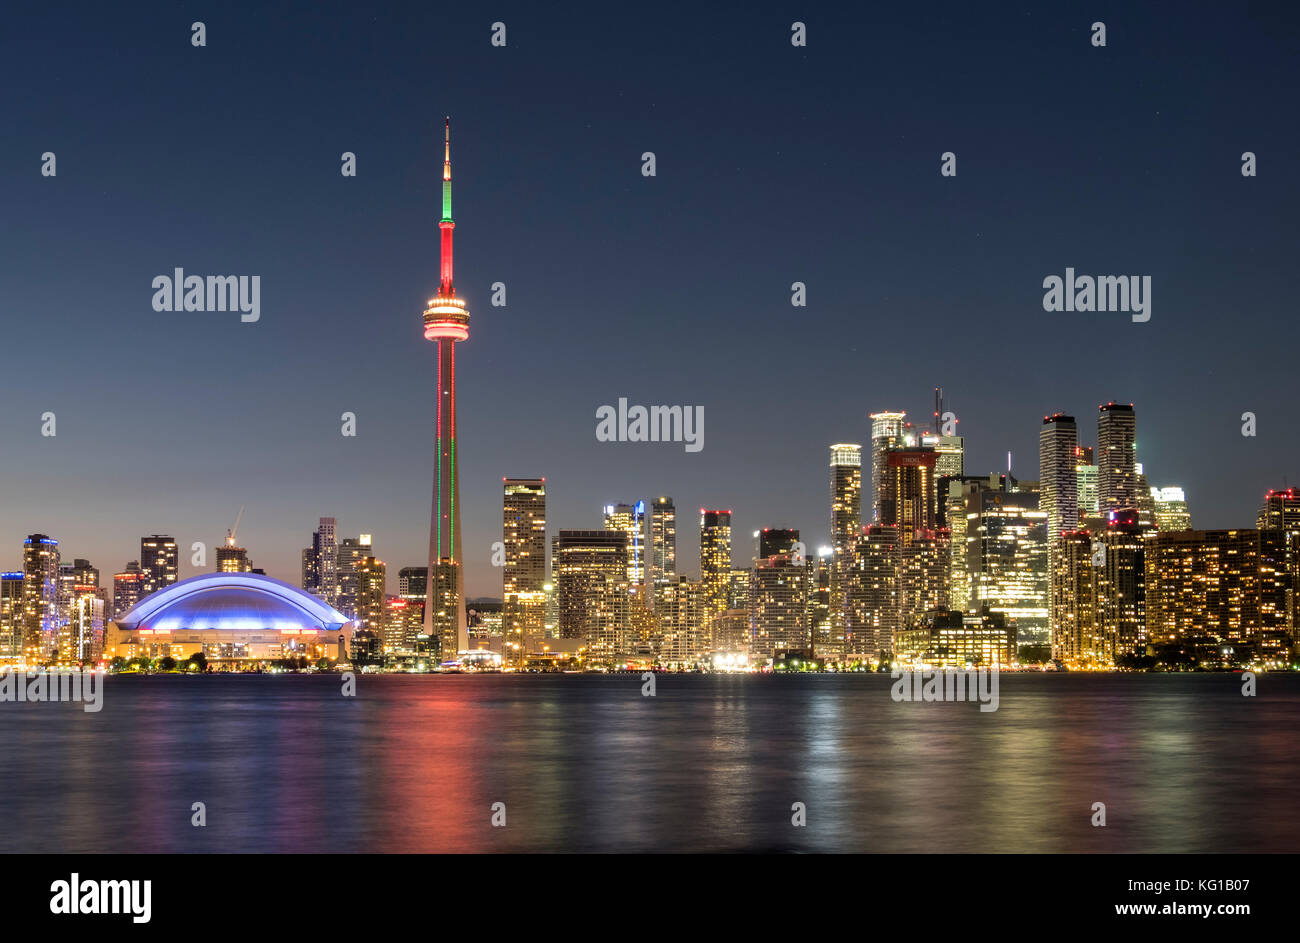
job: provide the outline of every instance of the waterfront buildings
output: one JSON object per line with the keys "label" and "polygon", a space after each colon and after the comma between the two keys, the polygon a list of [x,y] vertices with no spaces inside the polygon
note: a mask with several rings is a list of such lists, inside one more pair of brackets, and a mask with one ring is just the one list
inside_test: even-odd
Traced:
{"label": "waterfront buildings", "polygon": [[506,644],[515,646],[514,652],[522,652],[535,640],[544,637],[547,571],[546,546],[546,487],[544,478],[505,478],[503,482],[503,544],[504,548],[502,621]]}
{"label": "waterfront buildings", "polygon": [[655,611],[659,609],[669,588],[673,586],[677,578],[676,545],[676,514],[673,499],[668,496],[659,496],[652,501],[651,534],[651,560],[650,573],[652,600]]}
{"label": "waterfront buildings", "polygon": [[706,623],[715,614],[730,609],[728,596],[732,573],[731,552],[731,510],[708,510],[701,508],[700,513],[700,573],[702,616]]}

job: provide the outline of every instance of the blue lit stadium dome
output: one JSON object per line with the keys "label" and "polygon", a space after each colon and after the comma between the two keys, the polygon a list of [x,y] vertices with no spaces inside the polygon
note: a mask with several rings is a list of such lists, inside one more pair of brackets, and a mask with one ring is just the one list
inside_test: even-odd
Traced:
{"label": "blue lit stadium dome", "polygon": [[113,621],[123,630],[162,633],[186,630],[203,630],[220,632],[267,631],[290,633],[337,631],[352,624],[347,617],[311,594],[281,581],[262,575],[247,573],[210,573],[180,581],[143,599],[121,618]]}

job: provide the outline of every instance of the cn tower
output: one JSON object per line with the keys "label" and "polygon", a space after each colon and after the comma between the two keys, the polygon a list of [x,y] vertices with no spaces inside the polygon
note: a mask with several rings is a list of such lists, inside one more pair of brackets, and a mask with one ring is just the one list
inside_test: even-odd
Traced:
{"label": "cn tower", "polygon": [[468,338],[469,313],[463,300],[455,296],[453,280],[453,223],[451,199],[450,118],[446,118],[442,193],[441,240],[441,274],[439,290],[424,311],[424,337],[438,344],[438,368],[436,422],[436,471],[433,483],[427,591],[424,619],[424,634],[439,641],[442,661],[453,659],[467,647],[466,610],[463,590],[462,545],[458,483],[455,375],[455,344]]}

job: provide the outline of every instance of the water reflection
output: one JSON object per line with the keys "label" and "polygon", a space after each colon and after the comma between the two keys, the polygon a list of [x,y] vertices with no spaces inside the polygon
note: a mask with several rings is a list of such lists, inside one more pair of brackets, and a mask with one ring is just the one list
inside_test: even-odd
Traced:
{"label": "water reflection", "polygon": [[[1235,676],[1002,676],[1000,710],[981,714],[976,703],[895,703],[887,676],[659,676],[656,698],[642,697],[640,676],[362,676],[356,698],[341,697],[338,677],[108,678],[103,711],[85,714],[76,704],[0,704],[0,730],[14,760],[0,794],[4,852],[70,852],[785,851],[1098,852],[1293,851],[1300,847],[1300,819],[1292,797],[1300,761],[1293,732],[1300,702],[1300,677],[1269,675],[1266,694],[1244,699]],[[791,826],[792,802],[807,804],[807,827]],[[1106,803],[1107,828],[1089,825],[1094,802]],[[506,828],[490,826],[495,802],[506,803]],[[206,804],[207,827],[191,826],[194,802]]]}

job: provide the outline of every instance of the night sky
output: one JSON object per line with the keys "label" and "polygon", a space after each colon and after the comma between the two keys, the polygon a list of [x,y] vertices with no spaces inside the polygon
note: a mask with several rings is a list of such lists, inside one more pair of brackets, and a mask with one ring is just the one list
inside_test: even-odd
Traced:
{"label": "night sky", "polygon": [[[18,567],[22,537],[37,530],[60,538],[64,558],[88,557],[110,580],[153,531],[177,537],[187,577],[190,542],[218,543],[245,504],[239,537],[257,567],[296,584],[300,553],[321,515],[337,517],[341,536],[369,531],[390,570],[425,562],[431,487],[436,346],[422,339],[421,309],[437,287],[442,117],[451,114],[457,287],[472,311],[471,338],[458,348],[459,435],[468,595],[500,595],[490,544],[501,537],[501,476],[547,477],[550,529],[600,527],[602,504],[672,495],[678,507],[681,569],[696,570],[698,507],[733,508],[736,563],[748,562],[756,527],[798,526],[811,547],[829,538],[828,444],[869,441],[868,411],[899,407],[923,419],[940,384],[967,438],[967,474],[1004,470],[1035,479],[1041,416],[1058,408],[1078,417],[1083,444],[1094,444],[1097,404],[1113,399],[1137,404],[1139,454],[1152,484],[1185,487],[1195,527],[1252,526],[1264,490],[1300,481],[1300,445],[1294,433],[1297,210],[1300,205],[1300,21],[1282,5],[1229,5],[1199,15],[1185,4],[925,4],[921,11],[813,3],[673,6],[394,4],[173,3],[7,7],[0,24],[4,136],[0,149],[0,431],[4,460],[0,568]],[[177,266],[192,274],[260,274],[262,320],[244,325],[235,313],[153,312],[151,280]],[[706,445],[597,443],[594,411],[622,396],[635,404],[704,405]],[[1043,278],[1077,272],[1152,276],[1152,317],[1043,311]],[[792,21],[807,23],[808,48],[790,46]],[[340,176],[341,152],[356,152],[358,176]],[[940,154],[957,153],[958,176],[940,176]],[[793,281],[807,283],[808,307],[790,306]],[[357,413],[358,436],[340,436],[342,412]],[[1090,45],[1092,21],[1107,23],[1107,47]],[[489,304],[494,281],[507,283],[508,307]],[[1240,174],[1245,150],[1257,153],[1259,177]],[[489,45],[495,20],[507,23],[507,47]],[[1240,435],[1245,410],[1257,413],[1258,437]],[[43,412],[57,413],[57,437],[41,437]],[[194,20],[207,24],[207,47],[190,45]],[[57,154],[57,178],[40,175],[44,151]],[[657,177],[640,174],[645,150],[657,154]]]}

